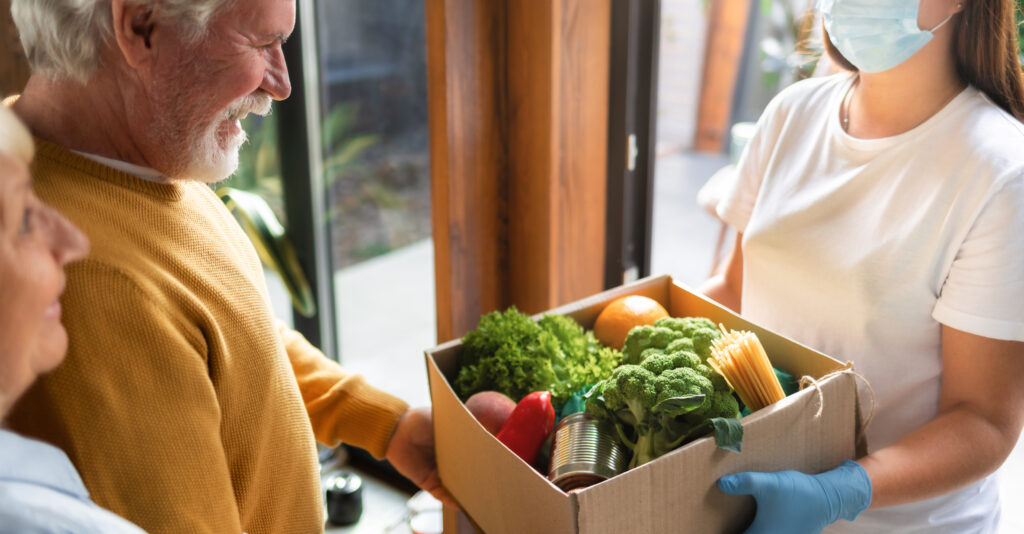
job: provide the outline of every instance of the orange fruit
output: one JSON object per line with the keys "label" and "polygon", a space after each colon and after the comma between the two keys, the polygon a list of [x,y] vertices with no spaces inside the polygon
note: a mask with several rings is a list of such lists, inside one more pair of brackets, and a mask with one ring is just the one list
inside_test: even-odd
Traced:
{"label": "orange fruit", "polygon": [[621,350],[629,331],[636,326],[651,325],[657,320],[669,315],[665,308],[655,300],[641,295],[630,295],[614,300],[605,307],[596,319],[593,329],[595,336],[605,345]]}

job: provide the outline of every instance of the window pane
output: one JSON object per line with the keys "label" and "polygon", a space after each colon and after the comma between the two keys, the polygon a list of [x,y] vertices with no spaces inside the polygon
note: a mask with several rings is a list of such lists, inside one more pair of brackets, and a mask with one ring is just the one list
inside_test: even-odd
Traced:
{"label": "window pane", "polygon": [[422,363],[422,350],[434,344],[436,335],[433,280],[433,246],[430,240],[430,197],[424,21],[424,2],[403,0],[320,0],[317,5],[321,89],[323,108],[321,128],[323,137],[325,195],[332,247],[331,256],[335,277],[340,358],[347,369],[365,374],[376,385],[418,404],[429,401]]}
{"label": "window pane", "polygon": [[[732,9],[749,9],[751,29],[742,33],[744,51],[736,81],[735,94],[701,95],[701,88],[705,57],[722,60],[720,56],[706,53],[710,3],[700,0],[663,0],[660,49],[657,153],[652,238],[652,273],[669,273],[694,287],[706,280],[715,264],[726,254],[734,239],[734,233],[717,219],[713,212],[716,199],[721,195],[756,120],[774,95],[795,81],[813,75],[820,67],[817,60],[821,54],[820,20],[811,10],[815,0],[767,0],[745,5],[731,2]],[[698,134],[698,117],[702,96],[707,100],[728,99],[732,119],[721,127],[726,140],[720,152],[695,151],[695,140]]]}
{"label": "window pane", "polygon": [[697,203],[697,193],[713,174],[728,162],[726,155],[701,153],[693,150],[700,97],[707,25],[707,3],[700,0],[664,0],[661,5],[661,36],[659,52],[657,136],[654,181],[651,263],[651,274],[670,274],[687,284],[697,286],[706,279],[711,267],[720,230],[718,221]]}

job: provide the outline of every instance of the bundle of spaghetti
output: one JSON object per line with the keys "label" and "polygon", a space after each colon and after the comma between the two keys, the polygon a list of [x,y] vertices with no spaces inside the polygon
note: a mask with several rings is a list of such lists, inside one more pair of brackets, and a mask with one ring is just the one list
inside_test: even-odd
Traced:
{"label": "bundle of spaghetti", "polygon": [[707,361],[715,371],[722,375],[739,396],[741,401],[753,412],[785,397],[784,391],[760,342],[754,333],[746,331],[728,331],[720,324],[723,335],[713,343],[711,355]]}

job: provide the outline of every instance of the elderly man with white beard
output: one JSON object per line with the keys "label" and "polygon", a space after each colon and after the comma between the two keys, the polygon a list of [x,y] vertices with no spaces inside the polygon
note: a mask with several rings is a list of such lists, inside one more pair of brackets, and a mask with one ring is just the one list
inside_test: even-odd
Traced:
{"label": "elderly man with white beard", "polygon": [[287,99],[291,88],[281,46],[294,27],[295,0],[14,0],[11,9],[33,72],[21,96],[6,101],[30,128],[39,147],[32,173],[37,195],[60,210],[88,235],[94,247],[86,259],[69,268],[63,308],[71,345],[65,364],[38,382],[8,417],[11,429],[61,447],[76,465],[94,501],[154,533],[302,533],[322,531],[324,516],[314,438],[330,446],[346,441],[387,459],[411,480],[443,500],[449,500],[437,477],[429,409],[414,409],[337,366],[296,333],[273,319],[257,255],[229,213],[205,183],[223,180],[234,172],[244,135],[238,121],[248,113],[267,114],[272,100]]}

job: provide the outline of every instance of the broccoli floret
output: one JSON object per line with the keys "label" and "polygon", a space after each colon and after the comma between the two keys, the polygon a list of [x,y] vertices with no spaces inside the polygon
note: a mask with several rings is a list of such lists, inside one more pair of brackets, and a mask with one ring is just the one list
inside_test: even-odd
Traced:
{"label": "broccoli floret", "polygon": [[703,372],[702,368],[707,368],[710,372],[711,368],[702,363],[701,358],[691,351],[679,351],[670,355],[675,363],[674,367],[692,367],[702,374],[702,376],[709,376]]}
{"label": "broccoli floret", "polygon": [[616,412],[620,418],[630,425],[637,426],[645,420],[657,397],[654,374],[639,366],[626,364],[615,369],[603,387],[603,394],[605,406],[609,411]]}
{"label": "broccoli floret", "polygon": [[642,354],[644,350],[651,348],[664,349],[674,340],[678,338],[678,334],[669,329],[646,325],[633,328],[626,337],[623,349],[623,362],[629,364],[638,364],[642,359]]}
{"label": "broccoli floret", "polygon": [[690,418],[696,418],[707,419],[719,417],[726,418],[739,418],[739,405],[737,400],[730,390],[716,390],[708,396],[704,404],[686,417]]}
{"label": "broccoli floret", "polygon": [[659,355],[663,355],[668,354],[667,349],[653,347],[642,350],[638,359],[638,363],[643,361],[652,356]]}
{"label": "broccoli floret", "polygon": [[677,363],[676,359],[671,356],[663,354],[654,354],[644,358],[640,364],[641,367],[656,375],[659,375],[665,371],[677,367],[676,363]]}
{"label": "broccoli floret", "polygon": [[717,326],[709,319],[702,317],[686,317],[682,318],[670,317],[667,317],[656,320],[653,326],[668,328],[680,333],[684,337],[692,337],[694,332],[704,329],[708,329],[717,331]]}
{"label": "broccoli floret", "polygon": [[693,352],[694,350],[694,346],[692,340],[687,337],[680,337],[671,342],[665,349],[665,353],[673,353],[682,351]]}
{"label": "broccoli floret", "polygon": [[[655,404],[662,402],[670,398],[697,395],[709,396],[713,391],[711,381],[697,373],[692,367],[679,367],[665,371],[656,377],[655,381],[657,393],[657,399]],[[701,407],[708,403],[706,398]]]}
{"label": "broccoli floret", "polygon": [[710,379],[713,385],[715,391],[720,391],[731,392],[733,391],[724,376],[714,371],[709,366],[703,365],[699,367],[708,368],[708,373],[707,375]]}
{"label": "broccoli floret", "polygon": [[714,341],[718,339],[721,335],[718,330],[703,329],[695,331],[691,339],[694,347],[694,351],[705,361],[711,356],[712,349]]}
{"label": "broccoli floret", "polygon": [[656,321],[654,326],[671,329],[692,342],[692,350],[705,360],[710,356],[713,342],[722,335],[714,323],[707,318],[699,317],[674,318],[667,317]]}

